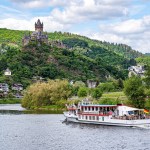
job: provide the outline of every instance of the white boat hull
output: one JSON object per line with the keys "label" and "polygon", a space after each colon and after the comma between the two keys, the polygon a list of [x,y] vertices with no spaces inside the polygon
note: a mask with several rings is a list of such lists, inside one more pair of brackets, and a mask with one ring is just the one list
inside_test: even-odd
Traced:
{"label": "white boat hull", "polygon": [[134,120],[126,120],[114,119],[106,118],[105,121],[102,121],[98,120],[100,121],[85,120],[78,119],[78,117],[74,115],[69,115],[66,113],[64,113],[64,117],[65,116],[67,121],[70,122],[80,123],[89,124],[102,125],[115,126],[119,126],[134,127],[150,127],[150,119]]}

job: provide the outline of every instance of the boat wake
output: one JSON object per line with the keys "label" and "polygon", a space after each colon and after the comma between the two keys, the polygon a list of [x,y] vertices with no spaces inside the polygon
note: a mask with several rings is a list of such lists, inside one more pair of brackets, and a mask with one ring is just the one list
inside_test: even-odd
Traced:
{"label": "boat wake", "polygon": [[142,125],[138,125],[133,127],[134,128],[139,128],[146,129],[150,129],[150,124],[146,124]]}

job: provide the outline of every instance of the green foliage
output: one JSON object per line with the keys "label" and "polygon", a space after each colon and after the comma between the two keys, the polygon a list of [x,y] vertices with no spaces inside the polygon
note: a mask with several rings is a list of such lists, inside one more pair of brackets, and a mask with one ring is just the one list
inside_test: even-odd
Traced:
{"label": "green foliage", "polygon": [[58,104],[60,102],[61,104],[70,96],[71,92],[71,90],[68,81],[64,80],[50,80],[46,83],[36,83],[30,86],[25,93],[24,97],[22,101],[22,106],[26,108],[31,109],[38,108],[43,106],[52,105]]}
{"label": "green foliage", "polygon": [[102,96],[102,92],[99,88],[95,88],[93,89],[91,94],[93,98],[97,99],[101,97]]}
{"label": "green foliage", "polygon": [[148,99],[146,99],[145,106],[145,108],[150,110],[150,98]]}
{"label": "green foliage", "polygon": [[150,88],[150,66],[148,66],[146,67],[145,78],[143,79],[145,83],[147,88]]}
{"label": "green foliage", "polygon": [[136,58],[137,63],[143,65],[150,65],[150,56],[144,56]]}
{"label": "green foliage", "polygon": [[114,83],[112,82],[105,82],[107,83],[102,83],[97,87],[99,87],[101,91],[105,92],[109,92],[116,91],[116,88]]}
{"label": "green foliage", "polygon": [[107,105],[105,104],[110,105],[114,105],[122,103],[122,101],[118,99],[104,98],[105,99],[100,99],[99,102],[99,104],[104,104]]}
{"label": "green foliage", "polygon": [[[51,41],[56,40],[60,40],[66,45],[67,49],[61,48],[56,47],[58,46],[52,46],[44,44],[40,46],[31,41],[29,45],[22,48],[22,38],[25,34],[29,34],[29,31],[20,31],[16,30],[0,29],[0,66],[1,64],[0,73],[0,77],[2,80],[3,71],[8,67],[12,72],[12,82],[18,82],[22,83],[25,87],[29,85],[32,81],[32,77],[36,76],[40,76],[49,79],[61,79],[65,78],[76,81],[81,80],[85,82],[88,79],[97,79],[101,81],[106,81],[109,74],[114,78],[118,78],[125,79],[128,74],[127,67],[134,63],[134,59],[131,62],[130,59],[141,55],[141,54],[133,50],[129,46],[121,44],[116,44],[89,39],[89,38],[75,34],[58,32],[48,33],[49,39]],[[131,56],[124,55],[128,52]]]}
{"label": "green foliage", "polygon": [[128,79],[124,82],[124,91],[127,96],[132,103],[135,107],[143,108],[144,106],[145,101],[144,100],[145,97],[144,90],[142,83],[142,80],[138,77],[134,76]]}
{"label": "green foliage", "polygon": [[86,97],[88,93],[87,88],[83,87],[80,87],[78,91],[78,95],[77,93],[78,97]]}
{"label": "green foliage", "polygon": [[0,104],[20,104],[21,103],[21,99],[7,98],[3,99],[1,99],[0,102]]}

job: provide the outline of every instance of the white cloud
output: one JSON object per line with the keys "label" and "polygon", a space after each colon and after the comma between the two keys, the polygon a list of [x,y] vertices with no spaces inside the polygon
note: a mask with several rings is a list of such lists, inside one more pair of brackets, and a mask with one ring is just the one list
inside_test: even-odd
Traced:
{"label": "white cloud", "polygon": [[42,8],[52,6],[64,6],[68,4],[69,3],[71,3],[66,0],[20,0],[22,1],[18,0],[9,0],[12,2],[16,5],[17,5],[17,7],[19,2],[19,7],[21,7],[29,9],[38,8]]}
{"label": "white cloud", "polygon": [[108,25],[102,24],[100,26],[100,31],[96,33],[86,33],[84,34],[91,38],[96,39],[103,41],[105,41],[117,43],[123,43],[132,46],[133,49],[138,50],[141,52],[146,53],[150,52],[150,44],[149,40],[150,34],[150,16],[146,16],[140,19],[133,19],[121,22]]}
{"label": "white cloud", "polygon": [[[122,6],[120,0],[114,1],[115,0],[110,0],[107,3],[104,1],[99,2],[95,0],[82,0],[84,1],[80,1],[80,3],[72,3],[67,7],[64,8],[64,10],[59,10],[61,9],[55,8],[51,13],[51,14],[57,21],[67,23],[73,23],[82,22],[86,20],[104,20],[121,17],[125,17],[128,15],[129,11],[128,12],[129,5],[126,4],[128,4],[128,0],[127,1],[122,3]],[[121,5],[115,5],[117,2]],[[111,4],[115,4],[113,5]]]}
{"label": "white cloud", "polygon": [[11,18],[0,20],[1,24],[0,23],[0,28],[4,28],[4,27],[9,29],[22,30],[29,30],[33,31],[34,29],[34,24],[37,20],[38,19],[40,18],[43,23],[44,21],[44,31],[50,31],[48,32],[59,31],[57,30],[61,31],[65,31],[70,27],[69,25],[65,25],[54,21],[53,18],[49,17],[35,17],[29,20],[19,19],[13,19]]}

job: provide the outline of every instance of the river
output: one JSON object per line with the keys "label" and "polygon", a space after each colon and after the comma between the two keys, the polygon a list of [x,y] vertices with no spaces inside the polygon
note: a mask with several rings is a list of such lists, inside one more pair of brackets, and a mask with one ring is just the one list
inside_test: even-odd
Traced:
{"label": "river", "polygon": [[[103,126],[95,125],[80,124],[68,123],[62,121],[66,118],[61,114],[25,114],[20,112],[24,110],[20,105],[0,105],[0,150],[150,150],[150,130],[138,128],[120,127]],[[7,110],[16,110],[16,113],[11,113],[13,112]]]}

